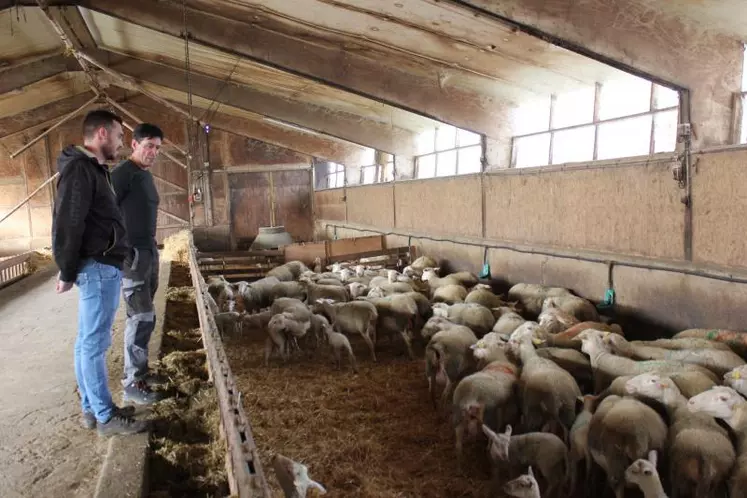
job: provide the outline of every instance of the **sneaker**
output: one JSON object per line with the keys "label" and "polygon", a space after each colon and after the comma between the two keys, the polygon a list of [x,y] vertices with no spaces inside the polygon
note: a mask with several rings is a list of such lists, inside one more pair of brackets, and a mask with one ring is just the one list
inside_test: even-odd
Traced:
{"label": "sneaker", "polygon": [[[81,424],[84,428],[89,429],[94,429],[97,425],[97,421],[94,414],[91,412],[83,412],[81,419]],[[120,407],[115,405],[114,409],[114,413],[118,413],[125,416],[132,416],[135,412],[135,408],[131,406]]]}
{"label": "sneaker", "polygon": [[146,421],[138,420],[128,416],[123,415],[120,413],[114,413],[110,420],[105,423],[98,423],[98,432],[100,436],[129,435],[139,433],[144,431],[148,428],[148,424]]}
{"label": "sneaker", "polygon": [[126,402],[130,401],[142,405],[149,405],[158,401],[161,399],[160,395],[150,389],[146,382],[141,380],[132,383],[124,388],[123,397],[123,401]]}

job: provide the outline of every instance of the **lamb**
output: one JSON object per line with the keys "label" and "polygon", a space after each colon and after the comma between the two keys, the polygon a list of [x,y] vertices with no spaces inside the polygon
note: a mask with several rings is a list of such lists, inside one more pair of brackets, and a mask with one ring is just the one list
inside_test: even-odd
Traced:
{"label": "lamb", "polygon": [[325,317],[318,315],[313,316],[318,320],[324,320],[321,323],[321,327],[323,332],[326,336],[328,344],[332,350],[338,369],[341,369],[341,358],[343,351],[348,355],[351,367],[354,373],[358,373],[356,359],[348,338],[341,333],[334,331]]}
{"label": "lamb", "polygon": [[458,272],[450,274],[440,279],[437,274],[438,268],[427,268],[423,270],[422,281],[427,282],[432,290],[447,285],[459,285],[468,288],[475,286],[479,281],[475,275],[469,272]]}
{"label": "lamb", "polygon": [[269,365],[269,359],[274,349],[278,350],[283,360],[287,361],[289,350],[289,341],[298,338],[303,337],[311,326],[310,320],[303,321],[296,319],[292,311],[286,311],[272,317],[269,322],[267,327],[268,335],[265,345],[265,366]]}
{"label": "lamb", "polygon": [[465,303],[476,303],[491,309],[500,307],[505,305],[505,302],[498,296],[493,293],[489,285],[481,284],[477,284],[469,293],[465,299]]}
{"label": "lamb", "polygon": [[214,315],[216,326],[219,332],[222,337],[228,333],[241,334],[241,314],[234,311],[230,311],[228,312],[221,312]]}
{"label": "lamb", "polygon": [[724,385],[732,388],[744,396],[747,396],[747,366],[741,366],[735,368],[723,375]]}
{"label": "lamb", "polygon": [[619,335],[624,336],[622,329],[619,324],[607,324],[600,322],[586,321],[578,323],[555,335],[556,338],[563,338],[572,339],[577,337],[582,332],[588,329],[593,329],[605,332],[615,333]]}
{"label": "lamb", "polygon": [[566,330],[579,322],[574,316],[558,307],[553,298],[548,298],[543,305],[543,309],[538,318],[539,325],[549,334],[556,334]]}
{"label": "lamb", "polygon": [[298,279],[301,274],[310,270],[303,262],[297,260],[293,260],[295,261],[286,262],[283,266],[290,270],[293,276],[293,279]]}
{"label": "lamb", "polygon": [[275,299],[282,297],[297,298],[295,299],[306,300],[306,289],[301,283],[293,281],[294,282],[279,282],[272,287],[270,294],[270,299],[273,303]]}
{"label": "lamb", "polygon": [[271,463],[284,494],[285,498],[306,498],[306,493],[309,488],[315,488],[322,494],[326,494],[326,489],[319,483],[309,478],[307,466],[294,461],[280,454],[275,454],[272,458]]}
{"label": "lamb", "polygon": [[316,302],[320,299],[329,299],[336,302],[345,302],[349,301],[349,296],[346,288],[334,285],[320,285],[312,283],[305,283],[307,295],[307,303],[312,304]]}
{"label": "lamb", "polygon": [[495,333],[509,335],[515,331],[519,326],[526,322],[525,319],[511,308],[507,307],[498,307],[500,308],[493,309],[494,315],[498,314],[497,320],[492,330]]}
{"label": "lamb", "polygon": [[578,466],[580,461],[583,460],[585,464],[585,476],[587,480],[587,484],[591,476],[592,460],[588,447],[588,436],[589,426],[597,400],[597,396],[591,395],[584,395],[578,399],[582,402],[582,410],[576,417],[570,430],[569,459],[569,493],[573,494],[576,490],[578,473]]}
{"label": "lamb", "polygon": [[732,472],[729,484],[730,491],[728,496],[742,496],[747,488],[747,401],[732,388],[725,386],[716,386],[710,390],[690,398],[687,405],[688,409],[693,412],[701,412],[723,420],[732,428],[737,438],[737,461]]}
{"label": "lamb", "polygon": [[477,338],[468,327],[452,324],[451,326],[435,333],[426,347],[425,354],[425,373],[428,380],[429,392],[434,408],[436,408],[436,386],[445,386],[442,395],[442,401],[444,405],[448,401],[457,382],[465,376],[472,372],[469,353],[471,345],[477,342]]}
{"label": "lamb", "polygon": [[366,298],[367,301],[372,303],[376,307],[378,314],[377,333],[382,332],[390,336],[396,334],[401,336],[406,346],[407,352],[410,358],[414,360],[414,355],[411,344],[415,319],[418,315],[418,307],[416,302],[410,297],[404,294],[394,294],[387,297],[380,297],[376,298],[372,297]]}
{"label": "lamb", "polygon": [[233,290],[230,284],[226,280],[211,279],[211,283],[208,284],[208,292],[218,305],[219,310],[224,311],[233,311],[233,307],[230,303],[235,301],[235,298]]}
{"label": "lamb", "polygon": [[442,316],[447,318],[456,324],[468,326],[475,334],[478,338],[483,336],[492,330],[495,320],[492,313],[488,308],[476,303],[460,303],[449,305],[442,303],[437,303],[432,306],[434,316]]}
{"label": "lamb", "polygon": [[[683,395],[688,398],[706,391],[717,385],[712,377],[706,376],[699,372],[683,371],[666,374],[674,383]],[[597,397],[602,399],[611,393],[620,396],[624,396],[629,394],[626,387],[627,381],[635,377],[637,375],[627,375],[618,377],[603,391]]]}
{"label": "lamb", "polygon": [[394,283],[388,283],[381,285],[371,285],[368,295],[370,297],[383,297],[400,293],[408,293],[413,291],[413,288],[409,284],[401,282],[396,282]]}
{"label": "lamb", "polygon": [[605,342],[609,343],[613,352],[617,354],[638,360],[654,360],[659,359],[679,361],[692,364],[699,365],[712,371],[718,376],[722,376],[727,372],[739,366],[745,365],[745,361],[731,350],[727,351],[712,349],[671,350],[643,345],[634,345],[628,342],[621,336],[613,334],[605,337]]}
{"label": "lamb", "polygon": [[657,452],[653,450],[649,452],[648,459],[639,459],[634,462],[626,469],[624,477],[627,484],[637,486],[643,493],[645,498],[668,498],[663,489],[659,475],[656,467],[657,463]]}
{"label": "lamb", "polygon": [[356,301],[341,303],[334,303],[328,299],[319,299],[316,302],[331,321],[336,332],[352,335],[358,334],[364,339],[371,353],[372,360],[376,362],[376,356],[374,348],[374,343],[376,340],[376,328],[378,317],[378,312],[374,304],[366,301],[356,300]]}
{"label": "lamb", "polygon": [[446,318],[442,317],[434,316],[427,320],[423,327],[421,331],[421,337],[427,341],[428,341],[438,332],[458,325],[455,324]]}
{"label": "lamb", "polygon": [[539,357],[551,360],[559,366],[571,374],[578,384],[582,391],[593,389],[593,373],[589,359],[582,353],[573,349],[557,348],[551,347],[536,348],[536,352]]}
{"label": "lamb", "polygon": [[693,371],[698,372],[717,381],[717,377],[707,369],[697,365],[676,361],[665,360],[649,361],[637,361],[614,355],[609,350],[603,339],[605,332],[588,329],[577,336],[582,342],[582,351],[589,356],[594,373],[595,393],[599,393],[613,380],[618,377],[628,375],[635,375],[648,372],[654,372],[667,374],[684,371]]}
{"label": "lamb", "polygon": [[541,498],[539,486],[533,473],[532,467],[529,465],[527,474],[523,474],[516,478],[504,484],[503,489],[504,493],[516,498]]}
{"label": "lamb", "polygon": [[463,302],[467,295],[467,291],[466,288],[458,284],[450,284],[436,287],[432,294],[432,301],[435,303],[443,302],[449,304],[454,304]]}
{"label": "lamb", "polygon": [[526,312],[537,317],[541,312],[543,303],[547,297],[562,296],[572,295],[567,289],[558,287],[550,287],[542,285],[534,284],[519,283],[510,288],[508,292],[508,301],[519,301],[522,305]]}
{"label": "lamb", "polygon": [[568,440],[568,432],[575,418],[575,403],[581,392],[574,378],[566,371],[552,361],[539,357],[531,341],[531,326],[522,326],[512,336],[506,348],[514,356],[521,357],[522,371],[519,384],[522,403],[522,424],[525,431],[544,430],[542,426],[555,425],[555,432],[559,433],[564,440]]}
{"label": "lamb", "polygon": [[245,311],[252,313],[258,311],[271,305],[273,300],[274,287],[281,282],[277,277],[268,276],[249,284],[243,283],[239,287],[239,291]]}
{"label": "lamb", "polygon": [[667,425],[658,413],[646,404],[633,398],[613,395],[607,397],[600,403],[589,422],[588,447],[593,460],[606,472],[608,483],[617,498],[624,498],[624,473],[632,462],[647,455],[650,450],[660,451],[665,447],[667,436]]}
{"label": "lamb", "polygon": [[503,433],[496,433],[486,425],[482,426],[483,431],[489,440],[489,453],[494,465],[498,464],[502,467],[508,467],[510,476],[515,475],[517,469],[522,469],[528,466],[538,469],[545,484],[545,490],[544,495],[549,498],[559,495],[561,488],[566,481],[568,465],[568,454],[566,446],[560,438],[553,434],[541,432],[534,432],[518,435],[512,435],[512,427],[509,423]]}
{"label": "lamb", "polygon": [[505,354],[504,350],[508,339],[493,332],[490,332],[481,338],[474,344],[470,347],[473,356],[476,361],[478,369],[482,369],[488,364],[494,361],[504,358]]}
{"label": "lamb", "polygon": [[569,293],[568,295],[550,296],[546,298],[542,305],[542,312],[551,304],[573,316],[579,321],[599,321],[600,318],[595,306],[589,301],[583,298],[573,295]]}
{"label": "lamb", "polygon": [[351,298],[354,299],[360,296],[366,295],[369,291],[368,287],[364,284],[357,282],[353,282],[346,285]]}
{"label": "lamb", "polygon": [[458,462],[460,469],[462,464],[462,449],[465,436],[473,439],[479,435],[480,427],[484,424],[492,428],[503,427],[507,424],[515,423],[518,416],[517,404],[515,397],[518,378],[518,368],[509,361],[505,356],[489,364],[482,370],[465,377],[459,382],[454,391],[452,405],[452,417],[455,433],[455,448]]}
{"label": "lamb", "polygon": [[712,496],[729,474],[736,458],[735,453],[727,433],[708,415],[689,411],[687,407],[688,399],[684,397],[671,379],[647,372],[627,381],[626,386],[628,393],[647,397],[663,404],[666,409],[671,421],[669,433],[669,469],[673,496],[688,494],[688,490],[694,490],[693,496],[697,498]]}

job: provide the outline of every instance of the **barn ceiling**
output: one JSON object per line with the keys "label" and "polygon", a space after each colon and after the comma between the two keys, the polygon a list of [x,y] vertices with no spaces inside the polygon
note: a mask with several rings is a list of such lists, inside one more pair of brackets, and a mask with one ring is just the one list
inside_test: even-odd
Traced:
{"label": "barn ceiling", "polygon": [[[498,135],[501,130],[494,113],[528,99],[599,82],[631,77],[626,73],[514,29],[493,17],[479,16],[462,2],[427,0],[186,0],[195,107],[257,122],[272,118],[308,129],[310,133],[405,154],[411,151],[397,144],[419,132],[437,126],[436,117],[471,130]],[[64,22],[78,47],[105,60],[115,69],[136,78],[155,93],[180,104],[187,100],[182,15],[182,2],[142,0],[115,3],[107,0],[84,0],[73,2],[49,2],[51,11]],[[30,1],[14,2],[30,6],[0,10],[0,81],[0,119],[68,100],[89,92],[86,76],[61,56],[63,45],[42,11]],[[747,38],[747,29],[740,20],[747,14],[747,2],[736,0],[707,0],[672,2],[668,0],[636,0],[642,4],[687,19],[696,20],[732,36]],[[20,69],[33,67],[35,72],[19,76]],[[120,85],[116,79],[106,78],[107,84]],[[76,2],[78,7],[55,7]],[[482,112],[481,116],[471,119],[465,116]]]}

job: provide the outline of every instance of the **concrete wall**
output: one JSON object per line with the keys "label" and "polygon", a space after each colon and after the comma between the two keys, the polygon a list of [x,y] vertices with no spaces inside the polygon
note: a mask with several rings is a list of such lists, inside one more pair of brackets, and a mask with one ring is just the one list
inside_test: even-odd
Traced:
{"label": "concrete wall", "polygon": [[747,185],[739,177],[740,170],[747,161],[747,148],[697,154],[693,184],[692,261],[685,260],[685,206],[680,201],[681,190],[672,178],[670,158],[653,158],[637,163],[579,165],[574,167],[512,170],[487,174],[429,180],[401,181],[388,185],[346,188],[347,203],[341,189],[316,193],[317,237],[347,237],[386,232],[388,246],[414,244],[423,252],[448,261],[449,268],[479,271],[485,261],[490,263],[492,276],[505,286],[521,281],[565,286],[594,301],[601,301],[612,277],[619,311],[638,330],[652,324],[672,331],[692,327],[718,327],[742,329],[747,321],[747,244],[743,235],[747,209]]}

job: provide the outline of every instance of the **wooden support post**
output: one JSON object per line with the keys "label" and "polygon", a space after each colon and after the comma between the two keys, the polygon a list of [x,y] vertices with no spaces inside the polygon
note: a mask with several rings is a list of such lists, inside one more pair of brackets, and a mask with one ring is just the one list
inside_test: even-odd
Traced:
{"label": "wooden support post", "polygon": [[48,184],[54,180],[59,176],[59,172],[48,179],[38,187],[22,201],[17,205],[13,208],[0,219],[0,224],[8,218],[19,209],[25,205],[30,199],[40,191]]}

